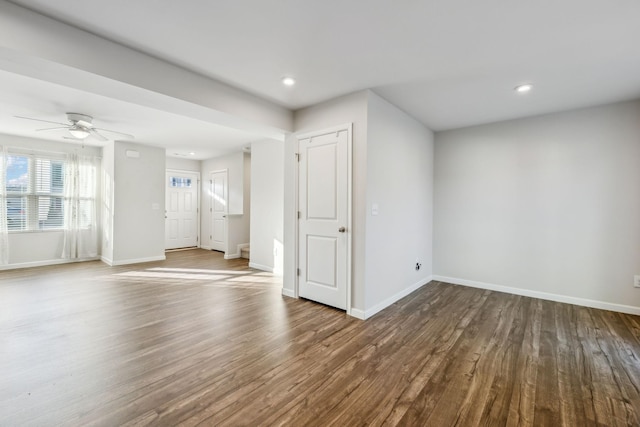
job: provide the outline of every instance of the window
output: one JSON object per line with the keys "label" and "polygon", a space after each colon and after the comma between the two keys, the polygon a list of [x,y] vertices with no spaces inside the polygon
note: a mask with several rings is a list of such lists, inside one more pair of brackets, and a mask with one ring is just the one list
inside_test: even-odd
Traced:
{"label": "window", "polygon": [[192,186],[192,182],[191,178],[183,177],[170,177],[169,179],[169,183],[170,187],[190,187]]}
{"label": "window", "polygon": [[35,230],[62,229],[64,225],[64,159],[37,155],[15,154],[11,153],[7,158],[6,180],[7,212],[7,225],[9,230]]}

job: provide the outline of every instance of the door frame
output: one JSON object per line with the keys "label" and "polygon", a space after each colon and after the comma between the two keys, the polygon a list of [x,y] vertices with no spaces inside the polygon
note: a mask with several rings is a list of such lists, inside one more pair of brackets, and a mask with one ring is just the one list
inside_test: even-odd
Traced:
{"label": "door frame", "polygon": [[225,181],[226,189],[225,187],[226,201],[226,211],[224,215],[224,219],[225,223],[223,241],[224,239],[224,249],[222,252],[226,255],[228,251],[228,227],[229,205],[229,168],[224,169],[209,171],[209,179],[210,183],[209,192],[210,210],[209,229],[210,231],[209,248],[211,250],[219,251],[212,248],[212,241],[214,222],[213,203],[214,205],[213,187],[212,189],[213,183],[212,175],[218,173],[225,173],[226,178]]}
{"label": "door frame", "polygon": [[345,124],[331,127],[320,130],[293,134],[296,139],[295,154],[297,160],[295,162],[295,184],[294,209],[295,227],[294,238],[295,254],[294,258],[295,262],[294,285],[294,297],[299,299],[299,279],[298,272],[300,264],[299,257],[299,223],[298,212],[300,211],[299,188],[299,168],[300,140],[343,131],[347,131],[347,209],[347,254],[346,267],[347,265],[346,292],[346,314],[351,316],[352,284],[352,237],[353,233],[352,222],[352,212],[353,208],[352,199],[352,177],[353,173],[352,166],[353,152],[352,133],[352,123]]}
{"label": "door frame", "polygon": [[[196,195],[197,218],[196,223],[197,221],[197,243],[196,247],[200,249],[202,244],[201,227],[201,199],[200,195],[201,191],[201,172],[199,171],[184,170],[180,169],[166,168],[165,171],[165,190],[168,185],[167,179],[167,175],[174,172],[178,174],[183,173],[194,174],[197,176]],[[166,189],[165,191],[165,221],[166,219]],[[165,231],[166,229],[166,222],[165,224]],[[166,242],[166,235],[165,237],[165,244]]]}

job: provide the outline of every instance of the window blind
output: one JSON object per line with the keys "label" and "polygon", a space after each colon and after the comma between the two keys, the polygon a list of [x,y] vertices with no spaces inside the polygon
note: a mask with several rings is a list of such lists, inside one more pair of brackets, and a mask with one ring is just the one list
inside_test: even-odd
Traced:
{"label": "window blind", "polygon": [[8,229],[13,231],[26,230],[37,230],[62,229],[64,225],[64,171],[65,163],[64,159],[54,155],[10,153],[7,159],[6,180],[7,210],[7,221]]}

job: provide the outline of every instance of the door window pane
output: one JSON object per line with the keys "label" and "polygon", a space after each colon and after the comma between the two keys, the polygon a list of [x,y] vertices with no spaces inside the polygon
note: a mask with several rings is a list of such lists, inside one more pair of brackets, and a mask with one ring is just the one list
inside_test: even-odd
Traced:
{"label": "door window pane", "polygon": [[170,177],[169,179],[169,183],[170,187],[190,187],[192,186],[192,182],[191,178],[183,177]]}

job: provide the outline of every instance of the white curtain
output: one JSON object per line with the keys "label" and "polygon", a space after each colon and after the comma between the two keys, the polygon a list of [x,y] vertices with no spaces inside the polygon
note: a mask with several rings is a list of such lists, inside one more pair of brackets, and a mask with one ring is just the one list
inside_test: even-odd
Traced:
{"label": "white curtain", "polygon": [[64,189],[65,193],[64,202],[64,241],[62,257],[66,259],[79,259],[96,257],[98,252],[98,239],[96,215],[97,159],[92,157],[70,154],[65,163],[65,170]]}
{"label": "white curtain", "polygon": [[8,232],[7,209],[6,186],[6,174],[8,157],[6,147],[0,147],[0,265],[4,265],[8,263],[9,254],[8,243]]}

